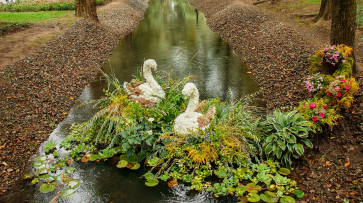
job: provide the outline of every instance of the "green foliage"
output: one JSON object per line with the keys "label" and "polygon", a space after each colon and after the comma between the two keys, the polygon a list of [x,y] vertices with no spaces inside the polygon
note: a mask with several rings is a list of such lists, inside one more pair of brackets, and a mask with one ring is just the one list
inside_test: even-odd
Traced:
{"label": "green foliage", "polygon": [[[0,2],[0,11],[4,12],[18,12],[39,11],[52,11],[71,10],[75,10],[76,8],[76,2],[74,1],[56,1],[52,2],[46,1],[39,1],[23,0],[19,0],[21,1],[11,2],[13,3],[1,4]],[[102,0],[96,0],[96,5],[101,5],[106,1]]]}
{"label": "green foliage", "polygon": [[[36,171],[34,174],[26,174],[25,178],[36,177],[32,181],[33,184],[37,184],[41,179],[42,183],[39,190],[43,193],[49,193],[55,191],[55,190],[60,191],[60,196],[67,197],[71,196],[75,192],[74,189],[80,186],[81,182],[80,180],[73,179],[70,175],[74,173],[75,169],[74,167],[65,168],[66,164],[64,163],[68,161],[67,157],[64,159],[58,159],[57,161],[53,158],[44,155],[42,156],[38,156],[34,161],[32,165]],[[64,170],[65,172],[55,173],[60,170]]]}
{"label": "green foliage", "polygon": [[259,126],[263,133],[262,137],[264,142],[262,146],[263,151],[265,155],[269,158],[276,160],[280,160],[284,166],[291,167],[292,162],[291,160],[291,156],[297,158],[301,156],[304,151],[303,144],[307,144],[307,146],[312,147],[310,140],[308,138],[311,131],[311,122],[305,121],[303,115],[299,113],[295,110],[290,112],[282,113],[278,110],[274,110],[273,115],[266,115],[266,121],[261,123]]}
{"label": "green foliage", "polygon": [[[0,12],[0,18],[2,22],[17,22],[17,24],[38,23],[47,21],[52,20],[63,18],[72,14],[74,12],[70,11],[43,11],[39,12],[30,12],[20,13],[4,12]],[[7,5],[9,4],[4,4]]]}
{"label": "green foliage", "polygon": [[55,149],[56,144],[52,141],[50,141],[46,144],[45,149],[45,153],[47,154],[53,152]]}

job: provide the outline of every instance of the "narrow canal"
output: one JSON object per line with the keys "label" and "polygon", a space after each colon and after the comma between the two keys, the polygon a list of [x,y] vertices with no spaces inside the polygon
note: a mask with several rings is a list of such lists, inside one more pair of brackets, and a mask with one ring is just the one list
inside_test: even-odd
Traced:
{"label": "narrow canal", "polygon": [[[247,68],[240,60],[227,43],[210,30],[202,13],[198,12],[184,0],[149,0],[149,8],[145,11],[144,18],[133,32],[120,41],[119,47],[113,52],[104,68],[106,73],[114,73],[121,83],[131,80],[137,73],[137,68],[141,66],[146,59],[154,59],[158,65],[158,71],[166,71],[173,74],[176,80],[191,74],[198,76],[196,84],[201,94],[201,99],[205,99],[218,96],[221,100],[229,100],[228,87],[233,93],[235,99],[247,94],[253,93],[258,90],[258,86]],[[216,199],[211,193],[199,193],[191,190],[189,185],[181,184],[171,189],[162,181],[157,187],[146,187],[144,179],[139,178],[145,173],[147,169],[141,169],[134,171],[127,169],[118,169],[112,159],[104,162],[73,163],[77,170],[74,178],[82,180],[81,186],[77,189],[75,194],[68,198],[59,198],[57,202],[183,202],[237,202],[237,199],[229,197]],[[108,87],[102,82],[98,81],[85,88],[81,96],[67,117],[48,138],[58,144],[67,136],[69,126],[75,122],[85,122],[96,113],[89,108],[75,108],[79,103],[99,98],[103,95],[103,89]],[[24,200],[28,202],[49,202],[56,194],[44,194],[39,191],[39,185],[26,184],[23,192]],[[40,153],[44,152],[44,143],[40,148]]]}

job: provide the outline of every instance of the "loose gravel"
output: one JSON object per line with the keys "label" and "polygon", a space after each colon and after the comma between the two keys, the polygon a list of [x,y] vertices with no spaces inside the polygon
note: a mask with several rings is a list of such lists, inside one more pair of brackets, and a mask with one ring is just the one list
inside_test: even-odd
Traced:
{"label": "loose gravel", "polygon": [[144,10],[148,4],[135,0],[131,0],[126,3],[120,4],[107,14],[99,16],[100,24],[96,24],[83,19],[76,22],[60,36],[43,47],[32,56],[19,61],[1,70],[0,81],[0,186],[0,195],[9,190],[16,181],[21,179],[21,174],[29,163],[29,159],[38,149],[40,144],[47,139],[58,123],[62,121],[86,85],[93,80],[96,73],[95,68],[102,67],[111,51],[117,47],[120,39],[133,30],[142,19]]}

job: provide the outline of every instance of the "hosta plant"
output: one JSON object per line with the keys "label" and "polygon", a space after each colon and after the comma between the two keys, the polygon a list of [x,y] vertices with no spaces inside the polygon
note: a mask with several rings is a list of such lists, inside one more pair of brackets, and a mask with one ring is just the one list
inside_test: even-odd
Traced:
{"label": "hosta plant", "polygon": [[311,126],[310,122],[304,120],[303,115],[299,113],[295,110],[290,112],[283,113],[278,110],[275,110],[272,115],[266,115],[266,121],[261,123],[259,126],[263,131],[263,144],[262,149],[265,155],[269,158],[276,160],[280,160],[281,164],[290,168],[292,163],[291,158],[292,156],[296,158],[300,157],[304,152],[304,144],[309,147],[312,147],[312,142],[308,139],[309,135],[309,132],[312,132]]}

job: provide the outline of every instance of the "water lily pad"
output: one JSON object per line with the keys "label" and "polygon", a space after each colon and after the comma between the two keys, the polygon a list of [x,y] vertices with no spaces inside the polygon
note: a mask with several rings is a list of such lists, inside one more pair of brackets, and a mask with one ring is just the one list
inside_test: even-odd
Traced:
{"label": "water lily pad", "polygon": [[303,191],[299,190],[294,190],[293,194],[295,194],[297,198],[303,198],[305,194]]}
{"label": "water lily pad", "polygon": [[37,159],[36,157],[34,161],[37,162],[42,162],[46,161],[47,157],[48,156],[44,155],[42,156],[38,156]]}
{"label": "water lily pad", "polygon": [[74,191],[76,190],[69,188],[68,188],[64,190],[60,193],[60,196],[65,197],[69,197],[76,192]]}
{"label": "water lily pad", "polygon": [[178,182],[173,180],[172,180],[168,182],[168,186],[170,187],[174,187],[178,185]]}
{"label": "water lily pad", "polygon": [[40,191],[43,193],[48,193],[54,191],[56,189],[56,185],[54,184],[49,184],[45,183],[40,186]]}
{"label": "water lily pad", "polygon": [[120,160],[126,160],[127,159],[127,155],[125,154],[124,154],[120,156]]}
{"label": "water lily pad", "polygon": [[280,201],[282,203],[295,203],[296,202],[295,199],[289,196],[285,196],[281,198]]}
{"label": "water lily pad", "polygon": [[128,162],[125,160],[121,160],[120,162],[119,160],[117,167],[119,168],[123,168],[127,166]]}
{"label": "water lily pad", "polygon": [[286,168],[280,168],[278,172],[282,175],[289,175],[290,174],[290,170]]}
{"label": "water lily pad", "polygon": [[257,202],[261,200],[259,199],[261,199],[259,195],[254,193],[249,193],[247,196],[247,200],[251,202]]}
{"label": "water lily pad", "polygon": [[70,174],[74,173],[74,172],[76,168],[74,167],[69,167],[71,168],[67,168],[66,171],[65,169],[66,173]]}
{"label": "water lily pad", "polygon": [[99,155],[95,154],[90,154],[89,159],[90,157],[90,161],[95,161],[99,159]]}
{"label": "water lily pad", "polygon": [[139,163],[135,163],[133,167],[130,169],[135,170],[136,170],[140,168],[140,164]]}
{"label": "water lily pad", "polygon": [[133,167],[134,167],[135,164],[133,163],[128,163],[126,166],[126,168],[131,169]]}
{"label": "water lily pad", "polygon": [[154,178],[154,174],[152,173],[147,173],[143,175],[145,176],[144,177],[148,180],[149,179],[153,179]]}
{"label": "water lily pad", "polygon": [[261,190],[261,186],[257,185],[254,184],[254,183],[250,183],[246,185],[247,191],[251,193],[255,193],[254,194]]}
{"label": "water lily pad", "polygon": [[79,187],[81,183],[80,180],[73,180],[67,183],[67,185],[71,188],[73,189],[78,187],[78,185]]}
{"label": "water lily pad", "polygon": [[145,181],[145,185],[151,187],[156,186],[159,182],[157,179],[153,178],[152,179],[148,179],[146,183]]}

